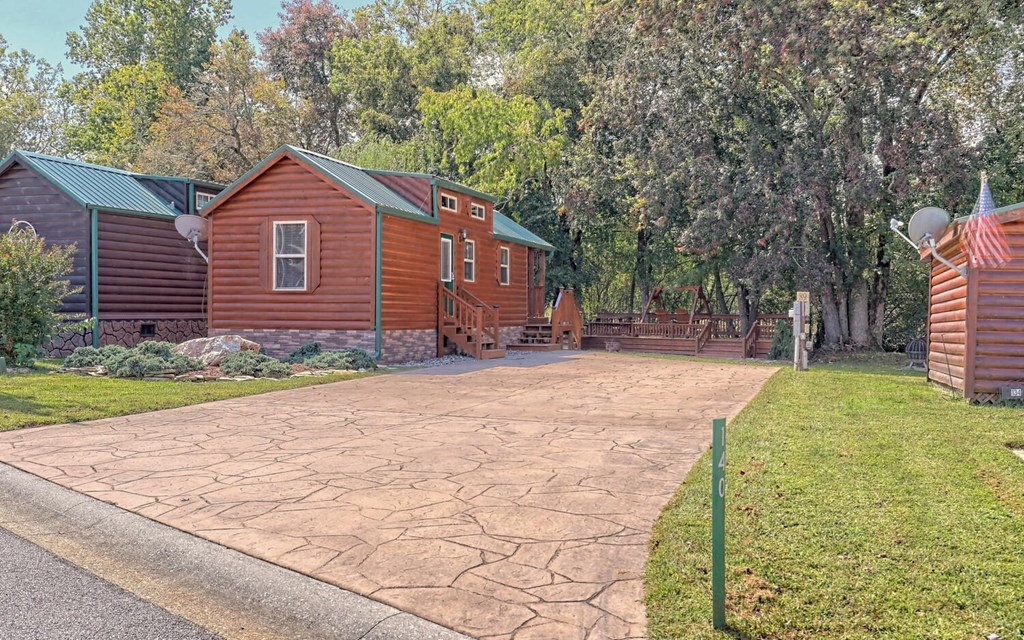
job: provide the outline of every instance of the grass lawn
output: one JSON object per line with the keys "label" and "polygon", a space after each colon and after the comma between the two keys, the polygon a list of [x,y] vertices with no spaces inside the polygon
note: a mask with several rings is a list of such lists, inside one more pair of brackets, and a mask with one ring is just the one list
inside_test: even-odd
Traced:
{"label": "grass lawn", "polygon": [[702,457],[656,525],[646,577],[650,638],[876,638],[983,639],[994,632],[1006,640],[1024,638],[1024,463],[1006,445],[1024,446],[1024,409],[972,407],[925,383],[921,374],[900,373],[896,367],[857,362],[815,367],[803,375],[782,369],[728,428],[727,509],[727,611],[731,634],[711,631],[710,570],[710,456]]}
{"label": "grass lawn", "polygon": [[30,373],[0,376],[0,431],[38,425],[74,422],[177,407],[211,401],[358,378],[373,374],[364,373],[342,374],[320,377],[296,377],[279,380],[256,380],[240,382],[217,382],[197,383],[98,378],[66,374],[50,374],[55,364],[43,362],[39,369]]}

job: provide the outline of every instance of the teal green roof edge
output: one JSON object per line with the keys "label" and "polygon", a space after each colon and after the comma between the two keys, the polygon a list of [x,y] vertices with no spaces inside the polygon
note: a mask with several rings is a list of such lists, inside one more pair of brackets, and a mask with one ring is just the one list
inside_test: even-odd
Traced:
{"label": "teal green roof edge", "polygon": [[[554,246],[516,222],[510,217],[496,210],[493,213],[494,230],[493,234],[494,238],[551,252],[556,251]],[[502,229],[498,230],[500,225]]]}
{"label": "teal green roof edge", "polygon": [[497,202],[498,198],[490,194],[472,188],[457,182],[438,176],[426,173],[373,169],[363,169],[363,171],[371,175],[375,174],[421,178],[431,180],[444,187],[459,192],[478,197],[493,203]]}
{"label": "teal green roof edge", "polygon": [[[1021,209],[1024,209],[1024,202],[1020,202],[995,209],[990,213],[997,215],[1010,212]],[[955,218],[954,221],[962,223],[969,219],[972,214],[967,214]]]}

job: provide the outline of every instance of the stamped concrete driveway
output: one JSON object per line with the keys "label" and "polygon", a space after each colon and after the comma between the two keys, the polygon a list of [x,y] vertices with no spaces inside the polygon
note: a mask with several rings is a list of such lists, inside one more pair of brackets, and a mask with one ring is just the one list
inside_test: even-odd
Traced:
{"label": "stamped concrete driveway", "polygon": [[711,419],[735,414],[758,390],[775,369],[594,353],[533,355],[522,360],[396,374],[88,423],[32,429],[0,435],[0,460],[161,522],[370,597],[476,637],[489,639],[638,638],[646,636],[641,581],[652,523],[709,441]]}

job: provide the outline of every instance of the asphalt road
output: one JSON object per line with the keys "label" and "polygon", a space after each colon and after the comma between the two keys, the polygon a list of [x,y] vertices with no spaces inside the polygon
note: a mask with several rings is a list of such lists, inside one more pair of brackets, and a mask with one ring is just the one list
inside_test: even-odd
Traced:
{"label": "asphalt road", "polygon": [[0,639],[9,640],[218,640],[218,636],[166,611],[84,571],[0,527]]}

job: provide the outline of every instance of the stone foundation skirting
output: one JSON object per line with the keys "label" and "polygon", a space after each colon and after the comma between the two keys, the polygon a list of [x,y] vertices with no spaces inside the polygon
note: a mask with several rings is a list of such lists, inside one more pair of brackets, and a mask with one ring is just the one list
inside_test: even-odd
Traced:
{"label": "stone foundation skirting", "polygon": [[437,329],[412,329],[410,330],[387,330],[382,332],[382,348],[381,363],[400,363],[418,361],[429,359],[437,356]]}
{"label": "stone foundation skirting", "polygon": [[500,327],[500,336],[501,346],[506,347],[510,344],[518,343],[524,330],[524,326]]}
{"label": "stone foundation skirting", "polygon": [[[206,336],[206,321],[201,319],[141,319],[137,320],[101,320],[99,324],[100,346],[119,345],[130,348],[144,341],[163,341],[177,343]],[[61,333],[43,347],[49,357],[64,357],[71,354],[78,347],[92,345],[92,329],[85,329],[77,331]]]}
{"label": "stone foundation skirting", "polygon": [[371,353],[375,350],[375,336],[373,330],[356,330],[352,331],[300,329],[296,330],[211,328],[208,333],[210,337],[229,335],[238,335],[261,345],[261,353],[280,358],[286,357],[303,345],[313,342],[319,342],[323,350],[335,350],[347,348],[359,348]]}

